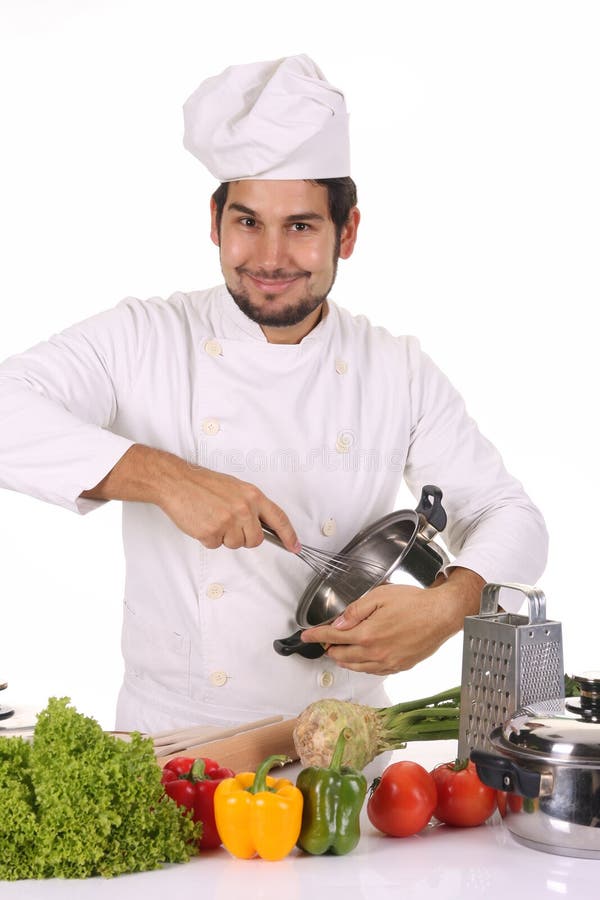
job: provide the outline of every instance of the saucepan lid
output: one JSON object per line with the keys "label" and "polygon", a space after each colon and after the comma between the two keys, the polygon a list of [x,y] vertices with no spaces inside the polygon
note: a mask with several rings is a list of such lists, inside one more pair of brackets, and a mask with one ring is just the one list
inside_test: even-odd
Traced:
{"label": "saucepan lid", "polygon": [[535,762],[597,767],[600,763],[600,671],[574,677],[581,691],[581,696],[545,701],[525,706],[517,711],[504,725],[495,729],[490,736],[491,743],[504,754]]}

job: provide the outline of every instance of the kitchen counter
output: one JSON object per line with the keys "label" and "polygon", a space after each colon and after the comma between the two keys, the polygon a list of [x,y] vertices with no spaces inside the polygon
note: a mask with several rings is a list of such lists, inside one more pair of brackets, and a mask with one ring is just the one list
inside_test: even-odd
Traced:
{"label": "kitchen counter", "polygon": [[[246,896],[268,900],[303,900],[307,897],[356,898],[395,900],[401,895],[412,900],[481,900],[505,900],[507,894],[540,898],[566,896],[583,900],[597,896],[600,861],[557,856],[527,848],[513,840],[497,813],[486,825],[471,829],[454,829],[444,825],[431,825],[420,834],[399,840],[379,834],[369,822],[364,808],[362,813],[361,838],[357,848],[345,857],[311,857],[295,849],[286,859],[278,862],[233,859],[223,848],[203,854],[186,864],[168,866],[161,870],[105,879],[0,882],[0,899],[96,900],[115,896],[122,900],[163,900],[170,897],[180,900],[227,900]],[[415,743],[393,755],[393,760],[412,759],[429,768],[456,755],[456,740],[425,743]],[[377,760],[365,772],[370,779],[382,771]],[[292,781],[301,767],[297,765],[283,770]]]}

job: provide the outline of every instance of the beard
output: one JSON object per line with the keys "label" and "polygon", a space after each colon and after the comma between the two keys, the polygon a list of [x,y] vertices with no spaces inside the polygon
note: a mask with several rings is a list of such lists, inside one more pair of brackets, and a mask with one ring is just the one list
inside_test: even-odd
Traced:
{"label": "beard", "polygon": [[[287,327],[299,324],[325,302],[335,280],[337,269],[337,254],[335,255],[331,282],[325,291],[312,295],[309,290],[302,298],[279,309],[269,310],[270,302],[276,300],[278,295],[265,293],[264,298],[265,302],[260,305],[253,303],[247,290],[242,288],[233,288],[226,283],[227,290],[238,307],[248,318],[260,326],[271,327]],[[288,273],[279,270],[269,273],[262,271],[249,273],[256,277],[275,280],[298,275],[310,276],[310,272],[294,273]],[[239,276],[248,272],[242,266],[235,270]]]}
{"label": "beard", "polygon": [[[251,320],[259,325],[269,327],[280,327],[293,326],[301,322],[321,305],[325,301],[327,294],[316,296],[305,297],[293,304],[288,304],[280,309],[271,311],[268,307],[255,305],[251,300],[247,290],[235,290],[226,285],[228,291],[239,309]],[[276,297],[266,294],[264,299],[268,302]]]}

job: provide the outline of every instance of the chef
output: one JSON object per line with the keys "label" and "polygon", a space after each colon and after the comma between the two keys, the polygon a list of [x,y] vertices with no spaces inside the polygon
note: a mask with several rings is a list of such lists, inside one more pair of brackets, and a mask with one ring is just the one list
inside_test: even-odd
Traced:
{"label": "chef", "polygon": [[[126,564],[122,642],[125,672],[118,703],[117,728],[150,731],[195,724],[235,724],[275,713],[294,716],[311,701],[329,696],[382,706],[387,702],[382,679],[429,656],[477,610],[484,581],[536,582],[546,561],[546,533],[541,515],[466,413],[462,399],[413,338],[397,337],[328,299],[339,263],[354,253],[360,218],[349,163],[348,118],[343,97],[307,55],[233,67],[205,81],[184,105],[185,145],[221,183],[211,201],[212,239],[219,251],[224,285],[145,301],[130,297],[0,365],[0,486],[20,491],[84,515],[110,500],[121,500]],[[304,638],[330,648],[319,660],[275,655],[271,642],[294,631],[296,602],[312,574],[295,553],[304,542],[334,554],[361,528],[394,509],[402,478],[416,496],[424,484],[440,484],[449,521],[443,537],[454,559],[431,588],[383,584],[351,605],[337,621],[306,631]],[[288,552],[263,540],[261,521],[277,532]],[[373,290],[393,290],[384,282]]]}

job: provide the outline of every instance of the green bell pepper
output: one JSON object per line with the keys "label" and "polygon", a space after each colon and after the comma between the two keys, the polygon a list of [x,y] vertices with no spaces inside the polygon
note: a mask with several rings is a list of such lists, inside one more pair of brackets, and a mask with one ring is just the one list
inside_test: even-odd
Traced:
{"label": "green bell pepper", "polygon": [[329,768],[309,767],[299,773],[296,784],[304,799],[301,829],[297,846],[309,854],[316,855],[327,853],[343,855],[354,849],[360,838],[359,818],[367,789],[367,781],[362,773],[352,768],[341,765],[346,741],[351,732],[347,729],[341,731],[336,743]]}

